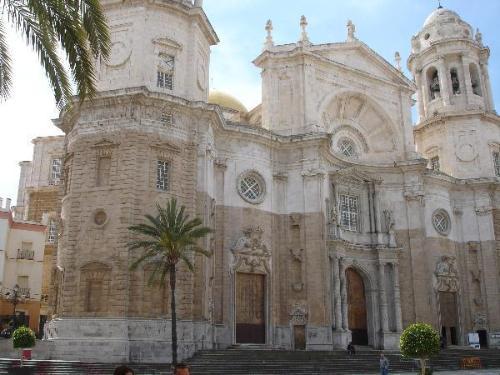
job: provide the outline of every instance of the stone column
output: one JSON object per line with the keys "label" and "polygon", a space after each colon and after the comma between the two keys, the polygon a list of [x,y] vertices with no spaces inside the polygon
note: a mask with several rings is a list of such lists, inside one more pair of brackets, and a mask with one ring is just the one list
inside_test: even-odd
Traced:
{"label": "stone column", "polygon": [[340,277],[339,260],[336,255],[333,258],[333,266],[334,288],[334,312],[335,326],[336,330],[342,330],[342,316],[341,307],[342,309],[341,300],[341,282]]}
{"label": "stone column", "polygon": [[346,266],[345,260],[342,258],[340,258],[340,280],[342,309],[342,327],[344,330],[348,330],[348,314],[347,297],[347,293]]}
{"label": "stone column", "polygon": [[389,320],[388,314],[388,310],[386,294],[385,287],[385,277],[384,273],[385,263],[379,262],[378,266],[379,296],[380,320],[380,325],[382,332],[389,332],[388,318]]}
{"label": "stone column", "polygon": [[439,57],[438,62],[438,68],[440,83],[440,91],[441,97],[445,106],[449,106],[451,104],[450,99],[450,90],[449,77],[448,70],[443,57]]}
{"label": "stone column", "polygon": [[417,88],[418,112],[419,110],[419,121],[421,121],[425,118],[427,110],[426,108],[427,104],[424,100],[424,96],[423,89],[425,89],[422,85],[422,70],[419,70],[414,73],[415,81]]}
{"label": "stone column", "polygon": [[398,265],[395,261],[392,265],[393,274],[394,290],[394,305],[395,315],[396,331],[401,332],[403,328],[402,319],[401,306],[400,299],[400,295],[399,272]]}
{"label": "stone column", "polygon": [[493,93],[489,76],[488,64],[486,61],[480,63],[480,67],[484,84],[485,90],[485,100],[486,110],[489,111],[493,111],[494,109]]}
{"label": "stone column", "polygon": [[468,105],[471,104],[471,98],[473,97],[473,93],[471,79],[469,68],[469,66],[465,59],[463,53],[460,57],[462,65],[464,80],[464,90],[466,98],[466,102]]}
{"label": "stone column", "polygon": [[381,185],[377,182],[373,182],[373,193],[374,213],[375,225],[377,236],[377,243],[380,244],[384,243],[383,238],[381,223],[381,213],[379,196],[378,191],[378,186]]}

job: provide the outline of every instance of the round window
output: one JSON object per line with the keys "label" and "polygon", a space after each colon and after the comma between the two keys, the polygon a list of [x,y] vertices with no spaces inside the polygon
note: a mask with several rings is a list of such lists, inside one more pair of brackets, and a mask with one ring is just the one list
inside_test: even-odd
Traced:
{"label": "round window", "polygon": [[357,156],[356,147],[353,141],[347,138],[344,138],[339,141],[338,146],[339,152],[345,156],[349,158],[355,157]]}
{"label": "round window", "polygon": [[238,179],[237,186],[238,191],[241,197],[248,202],[253,204],[257,204],[262,202],[264,198],[265,190],[265,184],[264,180],[261,175],[254,171],[248,171],[241,174]]}
{"label": "round window", "polygon": [[98,210],[94,215],[94,223],[98,226],[103,226],[107,221],[107,214],[102,210]]}
{"label": "round window", "polygon": [[438,233],[444,236],[446,236],[450,233],[451,225],[450,218],[448,214],[445,210],[440,209],[435,211],[432,217],[432,222],[435,229]]}

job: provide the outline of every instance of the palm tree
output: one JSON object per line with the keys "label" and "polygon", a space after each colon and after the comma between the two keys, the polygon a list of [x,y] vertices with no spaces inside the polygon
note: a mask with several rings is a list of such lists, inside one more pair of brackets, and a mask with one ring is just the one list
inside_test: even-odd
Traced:
{"label": "palm tree", "polygon": [[145,215],[146,223],[130,226],[129,230],[140,236],[138,240],[131,241],[128,245],[131,250],[139,249],[143,250],[142,255],[132,263],[130,268],[134,270],[144,263],[154,262],[154,266],[149,281],[150,285],[157,281],[162,285],[166,285],[167,275],[169,276],[171,311],[172,359],[172,365],[174,369],[177,364],[177,350],[176,301],[175,297],[177,265],[181,262],[193,273],[195,269],[191,256],[196,253],[211,257],[211,253],[198,246],[197,242],[211,232],[210,228],[201,226],[202,222],[199,218],[189,219],[189,215],[185,214],[185,207],[178,208],[176,199],[172,198],[164,207],[156,204],[157,212],[156,216]]}
{"label": "palm tree", "polygon": [[[92,98],[96,92],[95,74],[93,60],[101,57],[106,60],[110,53],[110,39],[109,30],[99,0],[0,0],[0,99],[8,99],[12,85],[12,61],[10,57],[6,40],[6,30],[3,23],[5,19],[18,31],[22,34],[27,44],[33,48],[50,82],[57,103],[60,108],[72,102],[71,77],[76,84],[77,94],[82,102],[86,97]],[[69,66],[70,72],[65,68],[63,60],[57,51],[61,48]],[[3,20],[2,14],[7,15]]]}

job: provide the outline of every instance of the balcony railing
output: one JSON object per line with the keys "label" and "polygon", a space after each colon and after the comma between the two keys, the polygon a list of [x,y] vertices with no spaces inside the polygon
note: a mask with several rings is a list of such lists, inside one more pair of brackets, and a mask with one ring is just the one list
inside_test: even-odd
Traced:
{"label": "balcony railing", "polygon": [[34,250],[26,250],[18,249],[17,252],[17,259],[22,259],[33,260],[34,258]]}
{"label": "balcony railing", "polygon": [[22,296],[26,298],[29,298],[30,296],[30,288],[19,288],[18,293],[21,297]]}

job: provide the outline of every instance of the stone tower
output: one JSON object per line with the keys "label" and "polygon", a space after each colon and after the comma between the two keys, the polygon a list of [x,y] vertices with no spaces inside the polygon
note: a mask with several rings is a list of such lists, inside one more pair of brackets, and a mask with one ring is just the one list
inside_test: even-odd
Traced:
{"label": "stone tower", "polygon": [[[128,227],[142,221],[145,214],[154,212],[155,205],[175,196],[186,207],[189,214],[210,218],[207,190],[203,173],[197,170],[210,156],[210,113],[207,109],[209,55],[211,46],[219,41],[201,6],[201,1],[169,0],[147,0],[133,1],[103,0],[102,4],[109,22],[112,40],[112,53],[108,62],[97,62],[99,94],[96,99],[62,114],[55,124],[65,132],[64,195],[61,214],[62,228],[58,249],[55,305],[57,318],[50,323],[49,338],[54,341],[54,355],[84,360],[123,362],[168,360],[164,354],[170,353],[169,290],[147,284],[154,265],[150,263],[133,272],[128,267],[138,255],[128,250],[127,244],[131,239]],[[180,359],[190,355],[209,339],[209,274],[210,260],[196,259],[197,273],[183,272],[178,281],[179,347]]]}
{"label": "stone tower", "polygon": [[483,45],[482,36],[478,29],[475,33],[471,26],[460,18],[456,12],[439,7],[426,20],[421,31],[412,38],[412,52],[408,61],[408,67],[414,77],[417,87],[419,122],[415,134],[418,151],[430,160],[430,167],[458,178],[473,178],[499,175],[498,144],[492,140],[496,139],[498,118],[495,114],[492,93],[488,71],[489,48]]}

